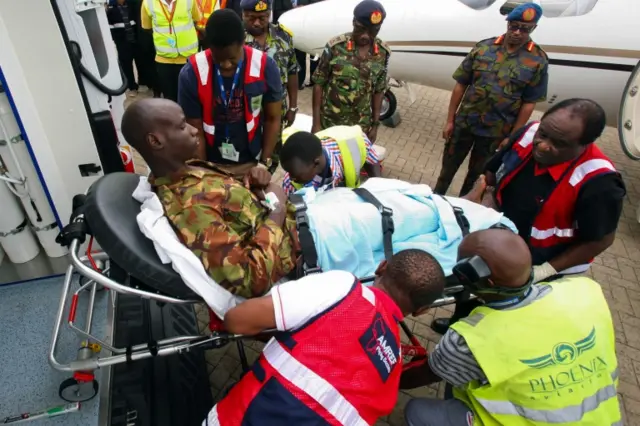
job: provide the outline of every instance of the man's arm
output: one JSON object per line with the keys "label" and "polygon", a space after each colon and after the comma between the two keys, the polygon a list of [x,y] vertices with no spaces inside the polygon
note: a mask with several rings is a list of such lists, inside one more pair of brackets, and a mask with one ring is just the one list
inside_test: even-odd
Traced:
{"label": "man's arm", "polygon": [[202,106],[199,99],[197,82],[195,73],[189,61],[183,67],[179,74],[178,97],[178,102],[182,108],[185,114],[187,122],[198,130],[198,135],[200,142],[198,148],[198,159],[206,160],[206,142],[203,129],[202,110]]}
{"label": "man's arm", "polygon": [[320,116],[322,103],[323,89],[330,79],[331,69],[331,64],[330,64],[332,57],[331,48],[329,44],[327,44],[320,58],[315,71],[312,77],[313,87],[312,101],[313,117],[313,127],[312,132],[316,132],[321,130],[321,123]]}
{"label": "man's arm", "polygon": [[217,179],[204,177],[202,187],[208,190],[195,192],[190,200],[191,207],[186,208],[172,219],[173,226],[180,234],[182,241],[199,259],[210,276],[221,285],[237,295],[249,298],[263,295],[279,277],[273,275],[274,267],[280,256],[279,251],[285,236],[282,227],[286,213],[283,206],[272,213],[250,238],[242,239],[230,225],[224,211],[230,199],[242,207],[242,214],[236,215],[234,220],[248,227],[254,226],[253,219],[264,212],[262,207],[254,201],[249,190],[235,188],[232,195]]}
{"label": "man's arm", "polygon": [[501,148],[490,158],[485,167],[485,173],[486,181],[487,185],[491,186],[495,186],[497,184],[495,176],[502,163],[504,155],[510,150],[514,143],[522,137],[526,130],[526,126],[521,126],[512,133],[507,144]]}
{"label": "man's arm", "polygon": [[571,246],[565,252],[548,262],[556,271],[561,271],[571,267],[587,263],[611,246],[614,240],[618,222],[622,212],[623,202],[626,192],[622,179],[614,173],[602,176],[598,176],[585,183],[581,189],[575,208],[575,217],[577,224],[577,234],[578,242]]}
{"label": "man's arm", "polygon": [[548,66],[546,63],[540,67],[529,84],[524,88],[522,99],[522,104],[515,122],[512,129],[515,131],[527,124],[534,110],[537,103],[545,101],[547,96],[548,80]]}
{"label": "man's arm", "polygon": [[295,281],[290,281],[274,287],[270,295],[245,301],[227,312],[224,319],[226,329],[233,333],[248,335],[254,335],[266,330],[290,331],[299,328],[344,298],[349,292],[353,286],[355,278],[351,274],[341,271],[332,271],[323,273],[310,275]]}
{"label": "man's arm", "polygon": [[191,13],[192,19],[194,23],[197,23],[202,17],[202,12],[198,6],[198,2],[197,1],[193,1]]}
{"label": "man's arm", "polygon": [[374,85],[374,93],[372,97],[372,103],[371,107],[372,111],[372,122],[378,122],[379,120],[383,97],[384,97],[384,93],[388,90],[388,66],[390,58],[390,52],[385,49],[387,48],[383,48],[379,51],[386,54],[384,71],[380,75]]}
{"label": "man's arm", "polygon": [[462,386],[475,380],[486,380],[486,377],[473,355],[464,338],[454,330],[450,329],[445,334],[434,350],[429,356],[427,362],[420,366],[408,370],[402,373],[400,385],[400,389],[410,389],[431,384],[444,380],[454,386]]}
{"label": "man's arm", "polygon": [[[298,97],[299,83],[298,74],[300,67],[296,58],[295,50],[293,46],[293,41],[289,45],[289,49],[288,53],[289,57],[288,72],[287,91],[288,95],[288,105],[289,109],[298,107]],[[287,123],[290,125],[293,123]]]}
{"label": "man's arm", "polygon": [[272,58],[268,57],[265,70],[265,77],[267,85],[267,91],[263,98],[263,107],[265,116],[264,120],[263,137],[261,160],[265,160],[270,159],[275,148],[281,128],[282,112],[282,83],[278,67]]}
{"label": "man's arm", "polygon": [[146,5],[145,1],[142,1],[140,17],[140,20],[141,28],[145,30],[151,30],[152,28],[152,20]]}
{"label": "man's arm", "polygon": [[[465,58],[456,70],[452,76],[456,83],[452,92],[448,108],[447,119],[445,129],[449,126],[452,132],[456,113],[462,100],[467,88],[473,81],[473,63],[476,52],[475,47]],[[445,135],[445,139],[449,138],[451,134]]]}
{"label": "man's arm", "polygon": [[373,147],[372,143],[364,133],[363,135],[366,146],[366,154],[367,152],[365,163],[363,167],[369,177],[382,177],[382,171],[380,161],[377,153]]}

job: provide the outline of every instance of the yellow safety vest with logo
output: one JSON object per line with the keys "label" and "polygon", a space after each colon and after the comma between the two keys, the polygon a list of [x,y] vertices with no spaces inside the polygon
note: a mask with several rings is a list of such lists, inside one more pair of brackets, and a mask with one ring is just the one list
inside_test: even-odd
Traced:
{"label": "yellow safety vest with logo", "polygon": [[197,22],[196,26],[199,30],[203,31],[210,16],[214,11],[226,8],[226,0],[196,0],[197,4],[202,16],[201,19]]}
{"label": "yellow safety vest with logo", "polygon": [[497,310],[484,306],[477,308],[468,317],[451,325],[465,340],[487,378],[488,383],[475,382],[454,389],[454,396],[468,405],[474,413],[474,426],[563,425],[567,426],[590,425],[623,425],[616,392],[618,377],[614,328],[609,308],[599,285],[587,277],[575,277],[552,282],[552,292],[522,308],[510,310]]}
{"label": "yellow safety vest with logo", "polygon": [[146,0],[147,7],[153,23],[153,39],[157,55],[166,58],[172,59],[181,56],[187,58],[197,52],[199,47],[197,34],[192,16],[193,0],[174,0],[175,4],[174,6],[175,10],[172,18],[170,9],[162,3],[162,0]]}
{"label": "yellow safety vest with logo", "polygon": [[[357,188],[360,184],[360,172],[366,161],[367,155],[367,146],[360,126],[356,125],[354,126],[334,126],[319,132],[315,134],[319,139],[328,138],[335,140],[338,145],[342,157],[345,185],[350,188]],[[298,130],[289,128],[283,131],[283,144],[289,136]],[[294,188],[299,189],[305,186],[292,181]]]}

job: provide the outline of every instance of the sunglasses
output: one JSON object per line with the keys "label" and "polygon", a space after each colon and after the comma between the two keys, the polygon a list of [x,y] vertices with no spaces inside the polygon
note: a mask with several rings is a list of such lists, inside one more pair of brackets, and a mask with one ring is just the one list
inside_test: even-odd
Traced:
{"label": "sunglasses", "polygon": [[527,26],[521,25],[514,23],[509,23],[508,26],[509,31],[510,31],[514,32],[519,31],[523,33],[531,33],[535,28],[535,26]]}

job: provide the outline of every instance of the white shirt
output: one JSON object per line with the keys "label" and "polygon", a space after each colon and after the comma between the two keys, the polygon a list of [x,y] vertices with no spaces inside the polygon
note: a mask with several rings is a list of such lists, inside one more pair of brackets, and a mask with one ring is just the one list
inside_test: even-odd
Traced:
{"label": "white shirt", "polygon": [[290,331],[302,327],[309,321],[338,302],[345,298],[353,286],[356,279],[351,273],[343,271],[331,271],[322,273],[312,274],[295,281],[290,281],[274,287],[271,292],[274,305],[277,330],[282,331]]}

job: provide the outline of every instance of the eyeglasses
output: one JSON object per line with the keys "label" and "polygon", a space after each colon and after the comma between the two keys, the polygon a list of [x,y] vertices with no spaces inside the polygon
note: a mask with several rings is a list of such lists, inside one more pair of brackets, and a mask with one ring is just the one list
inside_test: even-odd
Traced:
{"label": "eyeglasses", "polygon": [[509,31],[510,31],[514,32],[519,31],[523,33],[530,33],[534,30],[535,26],[528,26],[520,25],[516,23],[509,23],[508,26]]}

